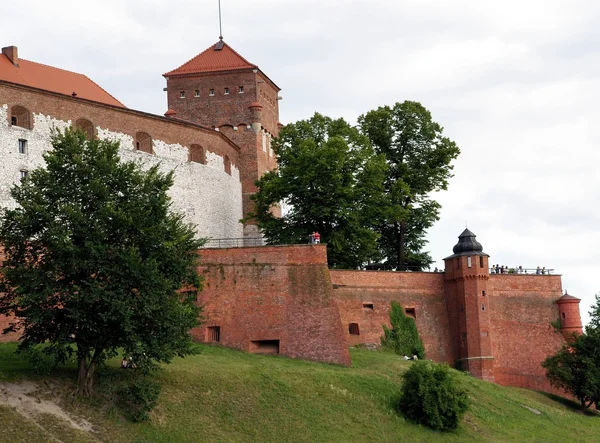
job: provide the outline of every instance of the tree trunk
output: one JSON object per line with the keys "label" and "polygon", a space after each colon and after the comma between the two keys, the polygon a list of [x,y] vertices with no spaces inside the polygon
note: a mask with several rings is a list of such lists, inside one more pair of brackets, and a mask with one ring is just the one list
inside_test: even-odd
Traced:
{"label": "tree trunk", "polygon": [[407,269],[406,264],[405,250],[405,246],[406,222],[397,223],[397,250],[398,270],[403,271]]}
{"label": "tree trunk", "polygon": [[78,363],[78,377],[77,382],[79,394],[86,397],[90,397],[94,391],[94,385],[95,373],[102,350],[96,349],[88,365],[87,362],[87,355],[81,354]]}

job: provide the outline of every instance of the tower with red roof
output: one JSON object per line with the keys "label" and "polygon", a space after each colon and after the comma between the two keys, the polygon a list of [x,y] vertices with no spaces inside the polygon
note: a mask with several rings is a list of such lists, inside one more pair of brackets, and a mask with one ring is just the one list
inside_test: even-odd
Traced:
{"label": "tower with red roof", "polygon": [[[170,117],[185,120],[210,127],[223,133],[241,148],[240,176],[243,196],[243,213],[245,217],[254,208],[250,197],[256,192],[255,181],[266,172],[275,168],[277,164],[271,145],[272,138],[278,136],[279,115],[278,104],[280,88],[254,64],[249,62],[221,39],[216,43],[179,67],[164,74],[167,81],[167,97]],[[250,222],[244,226],[244,235],[248,237],[260,236],[256,227]],[[211,147],[203,147],[209,151]]]}

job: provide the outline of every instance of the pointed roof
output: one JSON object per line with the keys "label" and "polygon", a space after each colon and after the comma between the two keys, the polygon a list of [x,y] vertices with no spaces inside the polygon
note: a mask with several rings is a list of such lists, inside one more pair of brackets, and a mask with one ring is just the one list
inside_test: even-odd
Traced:
{"label": "pointed roof", "polygon": [[219,41],[176,69],[162,75],[166,77],[172,76],[212,72],[227,71],[247,69],[258,69],[258,66],[253,64],[248,61],[222,40]]}
{"label": "pointed roof", "polygon": [[579,302],[580,300],[580,299],[571,295],[565,290],[565,294],[560,297],[557,301],[557,302],[568,301],[575,301]]}
{"label": "pointed roof", "polygon": [[86,76],[81,74],[26,60],[19,58],[17,67],[6,55],[0,53],[0,80],[76,97],[125,108],[123,104],[102,88]]}
{"label": "pointed roof", "polygon": [[476,235],[469,230],[470,229],[466,229],[458,236],[459,240],[457,244],[453,247],[453,255],[445,258],[445,260],[459,256],[468,255],[474,255],[489,256],[485,252],[484,254],[482,245],[476,240]]}

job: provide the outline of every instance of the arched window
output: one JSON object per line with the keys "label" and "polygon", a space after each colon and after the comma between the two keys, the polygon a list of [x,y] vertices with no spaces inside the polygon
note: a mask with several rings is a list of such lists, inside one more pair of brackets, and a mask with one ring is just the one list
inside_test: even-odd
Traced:
{"label": "arched window", "polygon": [[153,144],[151,136],[147,133],[143,132],[137,132],[135,139],[135,144],[136,150],[144,152],[151,154],[153,153]]}
{"label": "arched window", "polygon": [[82,118],[76,121],[74,126],[79,129],[85,134],[87,139],[91,140],[95,138],[95,128],[92,122],[86,119]]}
{"label": "arched window", "polygon": [[192,144],[189,150],[189,161],[202,164],[206,164],[206,156],[205,151],[203,147],[197,144]]}
{"label": "arched window", "polygon": [[10,115],[11,115],[11,125],[20,127],[28,129],[32,129],[32,123],[31,114],[28,109],[18,105],[12,107]]}
{"label": "arched window", "polygon": [[224,169],[227,174],[231,175],[231,163],[230,158],[226,155],[225,154],[224,161]]}

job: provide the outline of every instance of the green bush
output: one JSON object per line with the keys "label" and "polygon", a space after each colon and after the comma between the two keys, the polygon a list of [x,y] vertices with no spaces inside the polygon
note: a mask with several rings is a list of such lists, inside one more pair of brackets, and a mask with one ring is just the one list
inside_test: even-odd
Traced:
{"label": "green bush", "polygon": [[465,391],[459,387],[455,374],[445,365],[436,364],[428,361],[416,361],[403,375],[403,384],[400,399],[398,403],[398,409],[411,421],[422,424],[436,430],[449,431],[457,428],[469,405],[468,397]]}
{"label": "green bush", "polygon": [[148,413],[156,406],[161,387],[159,383],[144,379],[137,379],[119,391],[120,402],[125,412],[130,418],[134,422],[144,421],[149,419]]}
{"label": "green bush", "polygon": [[381,344],[384,349],[394,352],[399,355],[405,355],[409,356],[416,355],[421,359],[425,358],[425,353],[423,344],[419,336],[415,321],[411,318],[405,315],[404,311],[399,303],[393,301],[391,304],[390,317],[390,321],[392,328],[390,329],[383,325],[384,334],[381,340]]}

